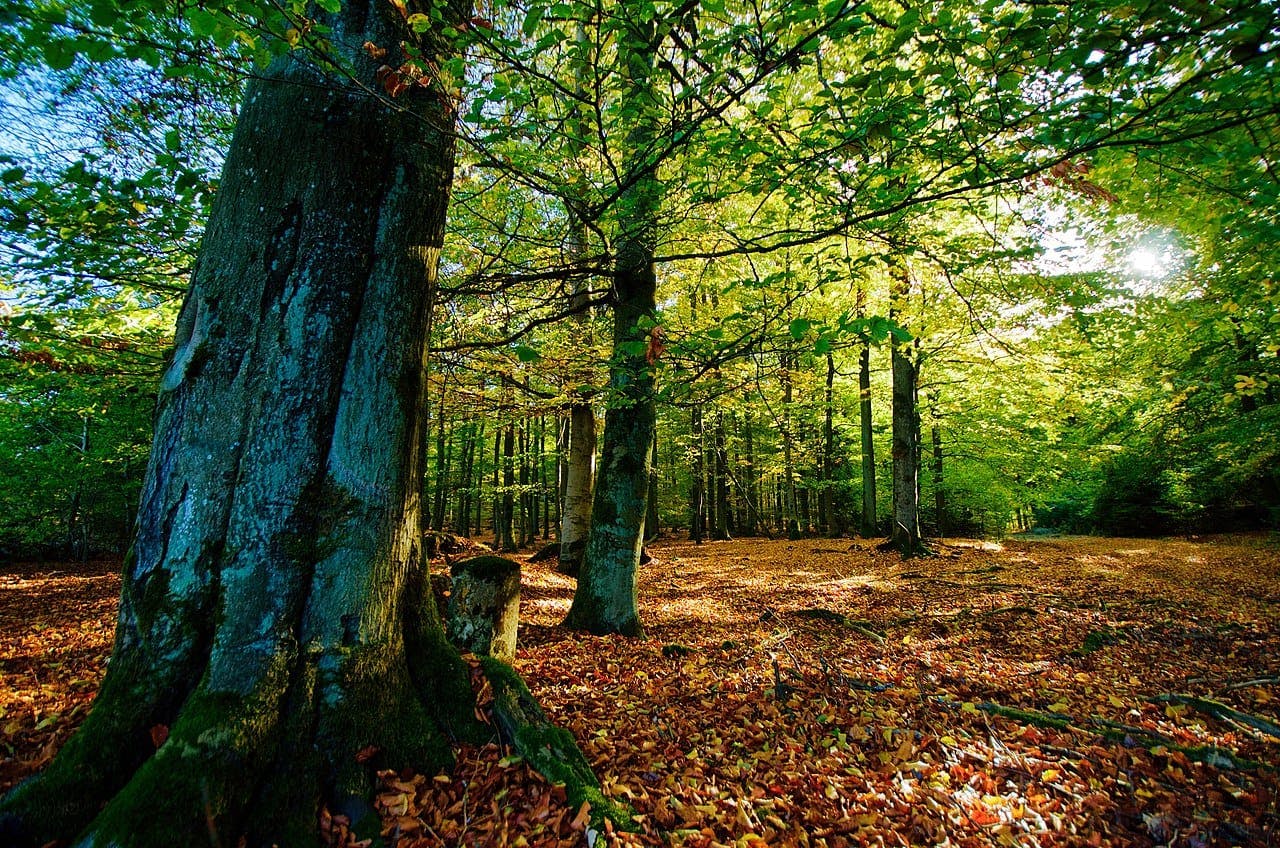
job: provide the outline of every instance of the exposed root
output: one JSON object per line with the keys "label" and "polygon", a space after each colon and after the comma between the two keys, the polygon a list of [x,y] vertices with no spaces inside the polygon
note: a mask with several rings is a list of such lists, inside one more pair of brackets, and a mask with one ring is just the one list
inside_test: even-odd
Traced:
{"label": "exposed root", "polygon": [[573,807],[590,804],[590,818],[594,828],[602,828],[607,819],[617,829],[635,831],[634,812],[603,795],[599,782],[571,734],[552,723],[516,671],[501,660],[486,656],[479,658],[481,668],[493,691],[493,713],[504,740],[511,744],[530,766],[552,782],[564,785],[567,797]]}

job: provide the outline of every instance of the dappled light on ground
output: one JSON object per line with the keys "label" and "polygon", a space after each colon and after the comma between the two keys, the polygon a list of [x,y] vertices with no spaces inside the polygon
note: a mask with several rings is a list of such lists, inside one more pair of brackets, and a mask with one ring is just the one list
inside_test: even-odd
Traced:
{"label": "dappled light on ground", "polygon": [[[1280,553],[1267,538],[1153,541],[1066,538],[933,544],[936,556],[908,561],[852,540],[661,542],[640,577],[646,639],[583,636],[560,628],[574,585],[547,562],[525,566],[518,667],[555,720],[573,731],[610,795],[634,808],[640,833],[609,836],[611,842],[635,845],[1269,845],[1277,840],[1280,689]],[[0,661],[5,785],[45,762],[83,714],[109,646],[116,582],[109,574],[57,566],[63,576],[0,575]],[[386,774],[379,798],[387,836],[403,848],[442,845],[582,845],[588,817],[498,744],[462,751],[453,775]],[[341,841],[342,821],[325,819],[335,843]]]}

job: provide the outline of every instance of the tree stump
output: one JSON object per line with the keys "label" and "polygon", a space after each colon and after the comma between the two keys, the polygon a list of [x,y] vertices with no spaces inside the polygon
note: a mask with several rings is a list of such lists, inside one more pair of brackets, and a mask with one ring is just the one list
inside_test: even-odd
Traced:
{"label": "tree stump", "polygon": [[450,639],[462,650],[492,656],[508,662],[514,660],[519,613],[520,585],[520,565],[513,560],[496,556],[480,556],[456,562],[451,568],[452,588],[448,603],[448,624]]}

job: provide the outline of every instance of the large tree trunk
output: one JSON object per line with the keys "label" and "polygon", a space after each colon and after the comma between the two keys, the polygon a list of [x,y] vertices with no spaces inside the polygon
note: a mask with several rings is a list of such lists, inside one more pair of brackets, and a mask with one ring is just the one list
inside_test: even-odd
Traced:
{"label": "large tree trunk", "polygon": [[[452,117],[441,94],[416,86],[403,93],[394,108],[309,64],[295,54],[278,59],[248,90],[160,393],[155,434],[133,549],[127,558],[114,652],[94,710],[47,770],[6,797],[0,810],[6,845],[77,837],[83,845],[203,844],[296,845],[312,840],[321,801],[361,819],[375,766],[392,763],[434,768],[450,760],[448,735],[470,724],[470,687],[457,654],[445,646],[420,552],[419,455],[428,296],[434,284],[453,161]],[[391,3],[352,4],[327,19],[341,63],[365,86],[376,88],[376,65],[358,46],[367,40],[391,50],[393,67],[403,44],[418,40]]]}
{"label": "large tree trunk", "polygon": [[610,394],[602,441],[602,453],[594,497],[590,533],[567,626],[596,633],[641,634],[636,587],[648,495],[649,464],[655,423],[654,361],[660,352],[657,334],[655,257],[658,215],[663,190],[647,159],[658,130],[657,98],[652,79],[659,41],[655,10],[638,4],[623,4],[620,14],[635,16],[622,22],[617,47],[627,77],[623,96],[635,111],[627,137],[623,189],[618,204],[620,227],[613,284],[613,346],[610,364]]}

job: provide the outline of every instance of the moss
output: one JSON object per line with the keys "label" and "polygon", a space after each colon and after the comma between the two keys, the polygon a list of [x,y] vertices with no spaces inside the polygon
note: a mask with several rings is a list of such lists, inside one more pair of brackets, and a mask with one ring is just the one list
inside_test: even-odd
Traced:
{"label": "moss", "polygon": [[1072,652],[1075,656],[1085,656],[1097,651],[1106,646],[1118,644],[1124,635],[1124,631],[1111,628],[1103,628],[1087,634],[1081,646]]}
{"label": "moss", "polygon": [[573,808],[589,801],[591,820],[596,827],[601,827],[606,819],[620,830],[635,830],[634,811],[605,796],[595,775],[571,734],[550,721],[520,676],[510,665],[491,657],[480,657],[481,666],[494,691],[494,713],[504,735],[529,765],[550,781],[564,786],[569,803]]}
{"label": "moss", "polygon": [[[89,844],[117,844],[140,848],[200,843],[209,840],[210,827],[235,827],[251,797],[257,777],[276,756],[280,723],[280,709],[295,655],[284,650],[273,657],[247,696],[228,692],[211,692],[199,686],[188,698],[170,732],[168,740],[146,761],[92,822],[87,833]],[[138,831],[137,822],[149,822],[145,831]]]}
{"label": "moss", "polygon": [[1045,713],[1004,706],[992,703],[979,703],[977,708],[990,714],[1012,719],[1036,726],[1058,729],[1067,729],[1071,723],[1070,717],[1061,715]]}
{"label": "moss", "polygon": [[475,717],[475,697],[470,682],[470,672],[457,650],[447,639],[431,594],[427,589],[425,568],[413,568],[407,581],[402,606],[405,641],[404,651],[409,676],[418,695],[440,728],[454,740],[479,744],[489,738],[490,732]]}

